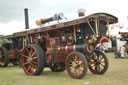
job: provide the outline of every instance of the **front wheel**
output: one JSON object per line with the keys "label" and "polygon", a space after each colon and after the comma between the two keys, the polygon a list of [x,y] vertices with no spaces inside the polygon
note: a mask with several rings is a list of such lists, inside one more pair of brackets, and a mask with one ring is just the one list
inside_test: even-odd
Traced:
{"label": "front wheel", "polygon": [[89,70],[94,74],[103,74],[107,71],[109,64],[107,57],[103,52],[99,50],[95,50],[91,57],[91,58],[88,64]]}
{"label": "front wheel", "polygon": [[81,79],[82,78],[86,75],[88,66],[87,63],[87,61],[85,57],[82,53],[78,52],[74,52],[70,53],[67,57],[66,62],[66,66],[68,74],[73,78],[77,79]]}

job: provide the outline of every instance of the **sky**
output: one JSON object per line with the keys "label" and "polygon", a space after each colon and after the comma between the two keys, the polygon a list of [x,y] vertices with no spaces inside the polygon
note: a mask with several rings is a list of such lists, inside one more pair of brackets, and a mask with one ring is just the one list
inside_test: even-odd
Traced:
{"label": "sky", "polygon": [[127,28],[128,27],[128,23],[127,16],[128,16],[127,5],[128,1],[126,0],[0,0],[0,35],[7,35],[12,34],[12,33],[21,31],[25,30],[24,13],[24,8],[28,8],[29,14],[29,25],[30,29],[38,27],[37,25],[36,27],[35,20],[42,18],[45,18],[50,17],[57,13],[63,12],[65,16],[69,19],[76,18],[78,17],[77,10],[81,8],[83,8],[86,10],[85,15],[87,15],[98,12],[102,12],[109,13],[119,18],[119,23],[123,25],[123,26]]}

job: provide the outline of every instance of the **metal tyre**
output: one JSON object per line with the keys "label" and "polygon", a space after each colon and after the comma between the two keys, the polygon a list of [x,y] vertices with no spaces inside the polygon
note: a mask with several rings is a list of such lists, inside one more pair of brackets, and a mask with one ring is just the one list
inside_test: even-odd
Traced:
{"label": "metal tyre", "polygon": [[38,75],[43,71],[45,64],[45,58],[44,53],[42,49],[39,45],[35,44],[29,44],[31,45],[27,45],[23,50],[21,58],[22,64],[23,69],[26,74],[29,75]]}
{"label": "metal tyre", "polygon": [[3,67],[7,67],[9,62],[8,55],[8,50],[4,47],[0,47],[0,66]]}
{"label": "metal tyre", "polygon": [[87,66],[87,61],[85,57],[82,53],[78,52],[74,52],[70,53],[67,57],[66,62],[66,68],[68,73],[72,78],[79,79],[83,78],[85,76],[87,72],[88,64]]}
{"label": "metal tyre", "polygon": [[95,50],[92,56],[92,59],[89,61],[88,66],[90,71],[94,74],[103,74],[107,71],[109,64],[107,57],[103,52],[99,50]]}

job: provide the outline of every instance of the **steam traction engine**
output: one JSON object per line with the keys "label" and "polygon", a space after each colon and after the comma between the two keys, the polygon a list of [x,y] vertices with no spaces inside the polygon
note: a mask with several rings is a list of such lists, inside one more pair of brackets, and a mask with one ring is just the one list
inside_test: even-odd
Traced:
{"label": "steam traction engine", "polygon": [[[100,51],[95,49],[96,45],[100,43],[108,42],[109,38],[109,24],[113,24],[118,22],[118,19],[114,16],[109,14],[103,13],[96,13],[88,16],[83,16],[77,19],[76,19],[69,21],[68,20],[64,22],[58,23],[51,25],[45,26],[35,29],[29,30],[22,32],[14,33],[13,36],[19,40],[17,41],[21,40],[22,42],[21,47],[22,45],[22,53],[20,59],[24,72],[28,75],[38,75],[42,72],[45,67],[49,67],[53,72],[63,72],[66,68],[68,73],[72,78],[74,78],[79,79],[84,77],[86,75],[88,67],[93,74],[103,74],[107,71],[108,67],[108,61],[107,57],[104,53]],[[52,18],[38,20],[36,21],[37,25],[39,25],[44,24],[44,23],[55,19],[58,20],[62,18],[62,16],[60,15],[56,15]]]}
{"label": "steam traction engine", "polygon": [[21,53],[21,48],[23,48],[19,45],[22,45],[20,41],[22,40],[19,40],[19,43],[17,39],[19,38],[17,38],[12,35],[7,35],[9,36],[3,36],[1,40],[2,44],[3,43],[0,48],[0,67],[7,67],[9,63],[12,63],[13,65],[17,65],[19,61],[17,60],[19,60],[19,56]]}

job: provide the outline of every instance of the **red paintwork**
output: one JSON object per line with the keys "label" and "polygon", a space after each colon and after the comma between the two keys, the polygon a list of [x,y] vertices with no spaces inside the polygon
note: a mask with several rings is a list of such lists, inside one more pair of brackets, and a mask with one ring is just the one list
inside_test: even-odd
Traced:
{"label": "red paintwork", "polygon": [[46,43],[46,45],[47,49],[49,47],[59,47],[60,45],[60,41],[59,37],[54,38],[52,40],[52,38],[47,40]]}
{"label": "red paintwork", "polygon": [[51,58],[51,55],[48,55],[48,59],[50,62]]}
{"label": "red paintwork", "polygon": [[67,54],[65,48],[64,50],[62,46],[62,49],[58,50],[56,53],[55,61],[58,62],[65,62]]}
{"label": "red paintwork", "polygon": [[95,46],[100,43],[102,43],[109,42],[109,41],[108,37],[103,36],[99,38],[98,38],[96,42],[94,43],[94,47]]}
{"label": "red paintwork", "polygon": [[19,53],[22,53],[22,50],[18,50]]}
{"label": "red paintwork", "polygon": [[106,37],[101,37],[100,41],[98,42],[102,43],[109,42],[109,39]]}

